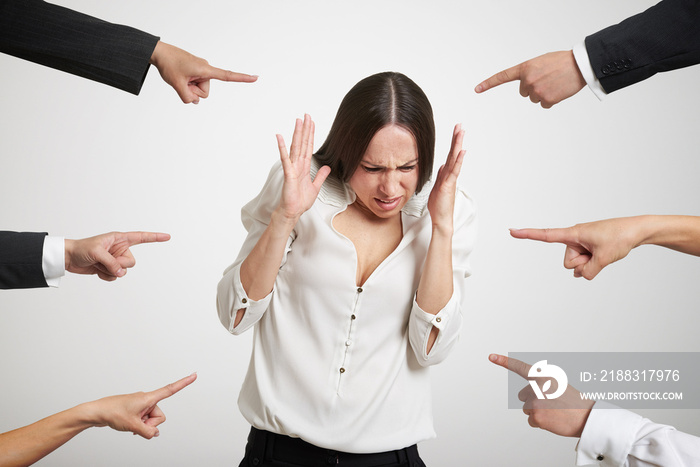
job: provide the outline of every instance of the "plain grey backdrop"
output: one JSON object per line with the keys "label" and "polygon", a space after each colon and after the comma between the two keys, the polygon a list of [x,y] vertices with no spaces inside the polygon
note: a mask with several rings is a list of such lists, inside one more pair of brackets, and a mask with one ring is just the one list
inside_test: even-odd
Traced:
{"label": "plain grey backdrop", "polygon": [[[588,283],[561,267],[564,247],[511,239],[509,227],[555,227],[612,217],[652,213],[699,215],[700,67],[662,74],[598,101],[588,89],[547,111],[520,97],[517,84],[508,84],[477,96],[472,88],[489,75],[545,52],[568,49],[589,34],[653,5],[655,1],[494,1],[235,1],[127,0],[115,1],[59,0],[62,5],[114,22],[146,30],[219,66],[260,75],[257,84],[212,83],[210,97],[197,106],[183,105],[152,67],[139,97],[5,55],[0,56],[0,108],[0,227],[81,238],[113,230],[151,230],[172,233],[171,242],[133,248],[138,266],[114,284],[91,277],[67,275],[58,289],[0,292],[0,432],[16,428],[87,400],[115,394],[154,389],[197,370],[198,381],[161,405],[168,418],[158,439],[150,441],[104,428],[86,431],[38,464],[49,466],[239,465],[249,427],[235,405],[250,355],[252,333],[234,338],[219,324],[215,307],[216,285],[224,269],[234,260],[245,234],[239,216],[241,206],[258,192],[277,156],[275,132],[290,140],[295,118],[308,111],[316,121],[316,148],[325,138],[342,96],[361,78],[385,70],[403,71],[423,88],[433,104],[438,134],[436,160],[445,160],[453,124],[463,122],[468,152],[460,182],[479,203],[480,237],[474,253],[469,302],[460,343],[448,360],[432,369],[437,437],[418,446],[428,465],[573,465],[575,441],[530,428],[522,411],[507,409],[507,372],[487,361],[489,352],[562,351],[698,351],[700,259],[656,247],[641,247]],[[700,436],[700,410],[643,411],[648,418]]]}

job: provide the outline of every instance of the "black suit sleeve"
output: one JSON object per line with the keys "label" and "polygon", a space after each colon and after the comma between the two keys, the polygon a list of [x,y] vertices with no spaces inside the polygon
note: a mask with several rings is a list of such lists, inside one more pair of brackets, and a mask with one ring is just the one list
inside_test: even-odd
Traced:
{"label": "black suit sleeve", "polygon": [[42,267],[43,245],[47,233],[24,233],[4,231],[0,231],[0,289],[11,289],[24,288],[47,287]]}
{"label": "black suit sleeve", "polygon": [[127,26],[112,24],[69,9],[37,0],[0,0],[0,51],[24,59],[109,85],[134,94],[139,93],[149,67],[149,60],[159,38]]}
{"label": "black suit sleeve", "polygon": [[646,79],[659,72],[672,70],[700,63],[700,0],[664,0],[644,12],[629,18],[616,25],[604,29],[586,38],[585,44],[593,70],[605,91],[609,93]]}

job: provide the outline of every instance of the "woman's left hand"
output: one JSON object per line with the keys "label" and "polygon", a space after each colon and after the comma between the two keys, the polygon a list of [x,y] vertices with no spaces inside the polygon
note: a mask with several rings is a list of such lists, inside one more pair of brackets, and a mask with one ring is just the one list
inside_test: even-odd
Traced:
{"label": "woman's left hand", "polygon": [[451,235],[453,231],[453,218],[457,181],[466,151],[462,147],[465,132],[461,127],[461,123],[454,127],[451,147],[446,162],[440,167],[432,189],[429,198],[427,206],[431,216],[433,228],[445,233]]}

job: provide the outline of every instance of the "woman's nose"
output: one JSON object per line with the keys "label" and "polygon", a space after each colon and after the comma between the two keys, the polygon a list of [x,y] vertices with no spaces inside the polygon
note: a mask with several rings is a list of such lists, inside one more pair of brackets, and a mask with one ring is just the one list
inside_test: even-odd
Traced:
{"label": "woman's nose", "polygon": [[387,170],[384,174],[381,180],[380,187],[381,192],[388,197],[392,197],[398,193],[400,184],[400,175],[397,170]]}

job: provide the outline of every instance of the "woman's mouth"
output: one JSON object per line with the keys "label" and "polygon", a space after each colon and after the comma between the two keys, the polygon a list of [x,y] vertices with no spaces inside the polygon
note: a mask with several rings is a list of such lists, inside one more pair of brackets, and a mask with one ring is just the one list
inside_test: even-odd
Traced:
{"label": "woman's mouth", "polygon": [[386,199],[374,198],[374,199],[379,208],[383,210],[390,211],[396,208],[399,204],[401,197],[394,198]]}

